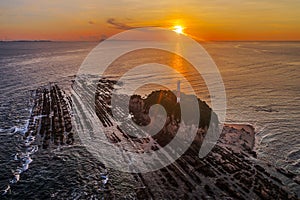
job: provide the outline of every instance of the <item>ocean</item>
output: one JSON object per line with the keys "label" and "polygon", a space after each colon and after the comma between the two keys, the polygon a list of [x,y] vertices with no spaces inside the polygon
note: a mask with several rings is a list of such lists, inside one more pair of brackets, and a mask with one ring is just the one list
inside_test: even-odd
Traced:
{"label": "ocean", "polygon": [[[300,129],[299,125],[300,113],[300,42],[203,42],[201,44],[211,56],[218,67],[224,83],[227,99],[226,123],[252,124],[256,130],[256,142],[255,149],[260,159],[300,175]],[[86,56],[99,43],[93,42],[0,42],[0,142],[0,189],[5,189],[12,177],[13,172],[20,163],[14,159],[17,152],[21,152],[24,147],[21,137],[13,132],[25,132],[32,105],[31,96],[33,90],[54,82],[67,91],[70,91],[72,82]],[[13,197],[18,198],[24,197],[37,198],[47,197],[76,198],[82,193],[88,193],[92,194],[95,189],[92,185],[98,181],[95,175],[100,173],[96,162],[78,142],[73,149],[56,150],[52,152],[39,150],[31,157],[32,161],[28,170],[21,174],[20,181],[11,191]],[[149,76],[158,80],[173,83],[175,78],[165,73],[151,73],[151,68],[149,71],[137,72],[136,76],[130,77],[140,83]],[[111,179],[114,180],[114,186],[120,195],[134,184],[123,173],[120,177],[116,171]],[[210,104],[210,98],[214,98],[209,95],[203,81],[192,79],[198,87],[197,96]],[[144,59],[140,56],[133,56],[129,59]],[[140,93],[147,94],[148,90],[144,88]],[[181,62],[174,58],[174,63]]]}

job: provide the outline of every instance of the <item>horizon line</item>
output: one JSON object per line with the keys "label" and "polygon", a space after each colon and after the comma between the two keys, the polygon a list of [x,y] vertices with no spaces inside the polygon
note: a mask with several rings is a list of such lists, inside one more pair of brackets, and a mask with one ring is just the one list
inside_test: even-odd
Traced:
{"label": "horizon line", "polygon": [[[18,40],[19,39],[15,40],[0,40],[0,42],[100,42],[105,41],[105,39],[95,40],[56,40],[42,39],[38,40],[40,39],[34,40],[36,39],[29,40],[31,39],[25,40],[27,39],[23,40],[24,39]],[[300,42],[300,38],[299,40],[195,40],[198,42]]]}

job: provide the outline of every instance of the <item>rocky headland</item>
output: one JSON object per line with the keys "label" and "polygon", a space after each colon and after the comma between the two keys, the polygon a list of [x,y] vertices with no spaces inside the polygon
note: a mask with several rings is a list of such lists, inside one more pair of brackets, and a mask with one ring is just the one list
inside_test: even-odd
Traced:
{"label": "rocky headland", "polygon": [[[168,166],[153,172],[130,174],[136,182],[140,183],[141,187],[132,188],[136,199],[299,199],[294,189],[287,187],[289,183],[299,188],[298,176],[288,171],[274,167],[268,163],[258,160],[254,149],[255,145],[255,129],[250,125],[228,124],[224,126],[218,142],[207,156],[201,159],[198,156],[200,147],[209,127],[211,120],[215,121],[214,125],[218,128],[218,119],[216,115],[206,103],[198,99],[201,118],[198,124],[197,135],[189,149],[178,159]],[[163,106],[167,113],[167,119],[163,128],[151,138],[147,137],[143,138],[134,137],[129,133],[130,127],[126,130],[121,129],[113,119],[111,108],[111,94],[116,81],[104,79],[99,81],[95,95],[95,106],[96,114],[106,130],[106,136],[108,141],[126,150],[134,151],[141,154],[146,151],[145,146],[149,149],[150,141],[152,140],[150,149],[154,151],[168,144],[173,138],[181,124],[180,107],[173,92],[165,90],[154,91],[145,98],[138,95],[130,96],[129,110],[132,115],[131,120],[140,125],[149,125],[149,110],[152,105],[159,104]],[[37,143],[41,149],[48,149],[63,145],[72,145],[76,140],[72,115],[72,102],[70,96],[53,83],[50,87],[37,89],[35,93],[33,110],[29,121],[29,125],[24,137],[33,136],[39,141]],[[118,187],[108,183],[112,180],[106,180],[103,191],[107,199],[114,198],[114,189]]]}

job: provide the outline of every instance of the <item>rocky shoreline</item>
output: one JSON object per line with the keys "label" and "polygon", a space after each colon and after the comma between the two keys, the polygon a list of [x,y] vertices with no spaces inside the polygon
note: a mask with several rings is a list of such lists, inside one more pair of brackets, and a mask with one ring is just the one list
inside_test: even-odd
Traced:
{"label": "rocky shoreline", "polygon": [[[135,181],[140,183],[141,187],[133,188],[136,199],[298,199],[297,194],[287,187],[287,183],[292,183],[299,186],[296,175],[282,169],[278,169],[256,159],[256,154],[254,150],[255,140],[255,129],[250,125],[228,124],[224,126],[219,141],[208,155],[201,160],[198,156],[199,150],[211,119],[217,120],[217,118],[206,103],[199,100],[199,105],[202,118],[199,123],[197,135],[192,145],[182,156],[169,166],[153,172],[130,174]],[[36,91],[33,110],[25,137],[32,136],[38,138],[37,143],[41,149],[55,148],[62,145],[72,145],[76,140],[75,134],[72,122],[72,108],[71,98],[61,90],[58,86],[53,84],[48,88],[41,88]],[[170,91],[154,91],[146,100],[137,95],[130,98],[129,110],[132,114],[132,119],[137,123],[148,123],[147,113],[150,107],[157,102],[157,97],[164,95],[169,96],[160,102],[167,109],[168,119],[163,129],[152,138],[156,142],[150,147],[154,151],[168,143],[176,133],[180,124],[180,115],[177,108],[176,99]],[[145,144],[149,144],[149,138],[135,138],[118,127],[117,123],[113,121],[111,116],[110,95],[116,81],[101,80],[98,85],[95,97],[96,113],[106,130],[107,139],[114,144],[142,154],[145,150]],[[116,198],[114,191],[115,186],[106,183],[102,186],[106,189],[101,192],[107,199]]]}

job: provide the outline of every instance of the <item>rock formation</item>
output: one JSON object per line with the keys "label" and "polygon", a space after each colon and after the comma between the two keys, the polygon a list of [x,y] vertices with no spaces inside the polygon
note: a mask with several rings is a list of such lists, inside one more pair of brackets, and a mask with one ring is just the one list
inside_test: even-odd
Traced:
{"label": "rock formation", "polygon": [[[266,165],[255,158],[257,154],[253,151],[254,141],[254,129],[250,126],[227,125],[224,128],[218,143],[206,157],[201,160],[198,156],[198,152],[211,120],[218,120],[216,115],[205,102],[198,100],[201,116],[196,139],[189,149],[177,160],[168,166],[153,172],[130,174],[142,187],[134,188],[135,198],[140,199],[297,199],[297,195],[284,185],[287,181],[296,184],[295,175],[289,172]],[[71,103],[70,97],[63,92],[57,85],[51,85],[50,88],[41,88],[36,91],[35,103],[26,136],[32,135],[40,138],[39,146],[45,149],[59,145],[72,145],[74,141],[74,135],[72,126]],[[159,103],[166,109],[168,118],[162,130],[152,138],[156,141],[151,147],[152,152],[167,144],[171,140],[181,124],[180,115],[180,106],[177,102],[176,96],[170,91],[154,91],[146,98],[135,95],[130,98],[129,109],[132,115],[132,120],[137,124],[146,126],[149,122],[148,112],[151,105]],[[95,97],[96,114],[105,128],[108,141],[125,149],[141,153],[146,151],[145,147],[149,142],[150,138],[138,138],[129,134],[132,127],[124,130],[113,120],[111,108],[111,93],[116,81],[104,80],[99,81]],[[105,198],[116,198],[112,194],[113,187],[107,184]]]}

